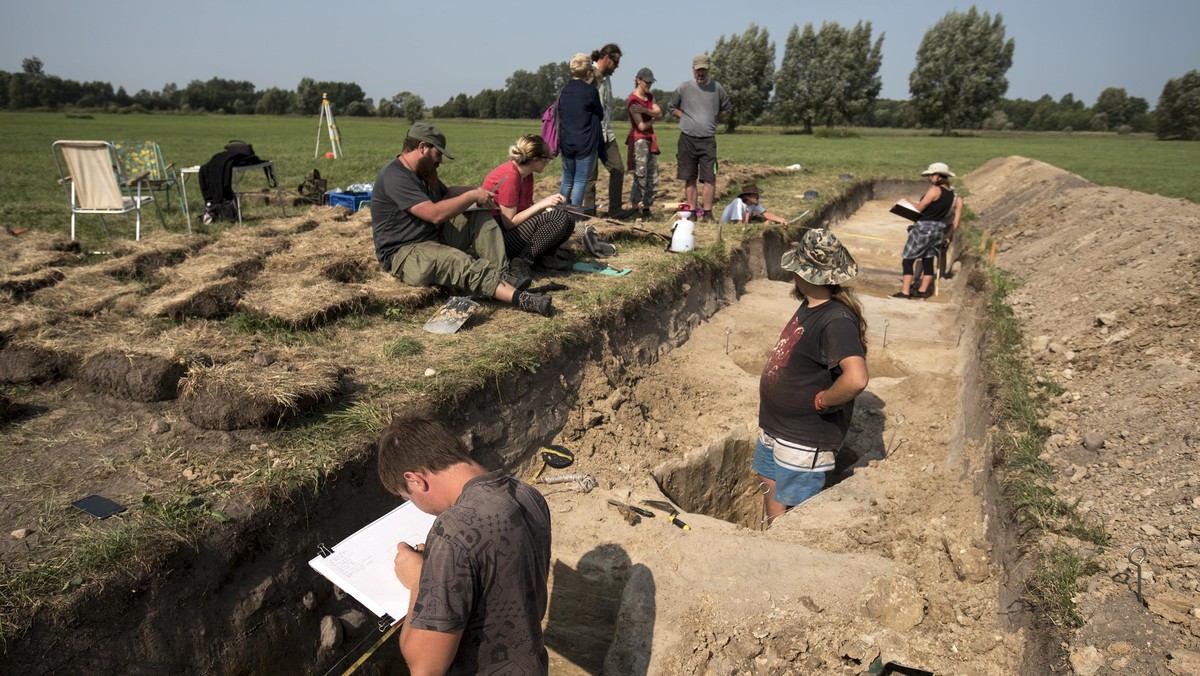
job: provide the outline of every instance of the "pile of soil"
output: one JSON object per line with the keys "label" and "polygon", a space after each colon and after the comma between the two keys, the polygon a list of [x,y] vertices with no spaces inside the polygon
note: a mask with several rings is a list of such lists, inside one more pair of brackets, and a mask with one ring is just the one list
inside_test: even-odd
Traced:
{"label": "pile of soil", "polygon": [[[1200,669],[1200,435],[1200,365],[1196,335],[1200,321],[1200,206],[1190,202],[1091,184],[1077,176],[1031,159],[994,160],[970,175],[971,203],[999,243],[997,265],[1013,272],[1022,284],[1009,298],[1023,325],[1031,366],[1041,378],[1055,381],[1066,390],[1053,403],[1045,420],[1051,434],[1042,457],[1057,470],[1050,485],[1066,502],[1077,503],[1082,514],[1103,524],[1111,542],[1103,550],[1065,537],[1064,544],[1097,557],[1101,570],[1086,581],[1086,589],[1074,599],[1085,626],[1070,633],[1066,653],[1078,673],[1197,673]],[[1145,548],[1141,587],[1149,608],[1136,602],[1137,568],[1127,558],[1135,547]]]}

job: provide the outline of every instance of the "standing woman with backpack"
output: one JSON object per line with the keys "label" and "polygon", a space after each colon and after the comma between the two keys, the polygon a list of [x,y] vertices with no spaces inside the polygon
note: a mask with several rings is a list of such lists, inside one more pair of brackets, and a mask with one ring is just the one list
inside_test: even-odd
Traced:
{"label": "standing woman with backpack", "polygon": [[598,90],[589,84],[595,76],[590,55],[578,52],[569,63],[572,80],[563,88],[558,104],[559,128],[558,143],[563,169],[563,178],[559,193],[573,205],[582,206],[587,181],[598,154],[603,161],[606,156],[601,133],[603,109]]}
{"label": "standing woman with backpack", "polygon": [[[534,203],[534,174],[542,172],[551,159],[551,148],[540,135],[527,135],[519,138],[509,149],[508,160],[491,171],[484,180],[483,187],[494,194],[492,199],[498,207],[491,212],[500,226],[510,264],[520,266],[539,261],[546,267],[561,267],[553,254],[573,233],[574,223],[566,211],[551,208],[564,203],[565,197],[556,193]],[[517,259],[522,259],[523,263],[516,263]]]}

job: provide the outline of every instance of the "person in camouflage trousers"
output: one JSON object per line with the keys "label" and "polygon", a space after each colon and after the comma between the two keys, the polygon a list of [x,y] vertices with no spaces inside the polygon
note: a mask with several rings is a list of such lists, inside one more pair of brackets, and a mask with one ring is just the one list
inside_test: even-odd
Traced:
{"label": "person in camouflage trousers", "polygon": [[633,177],[630,195],[630,208],[639,210],[639,218],[644,220],[651,217],[651,206],[656,195],[657,179],[657,157],[659,150],[653,124],[663,114],[650,89],[655,80],[652,70],[644,67],[639,70],[635,79],[635,90],[627,99],[627,109],[631,126],[626,142],[629,147],[627,169]]}

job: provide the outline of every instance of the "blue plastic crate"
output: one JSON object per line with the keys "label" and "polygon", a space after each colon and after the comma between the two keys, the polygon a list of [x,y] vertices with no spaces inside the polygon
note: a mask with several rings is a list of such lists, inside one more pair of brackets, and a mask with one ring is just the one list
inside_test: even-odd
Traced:
{"label": "blue plastic crate", "polygon": [[344,206],[350,208],[352,212],[356,212],[371,200],[371,192],[330,192],[328,195],[328,202],[329,206]]}

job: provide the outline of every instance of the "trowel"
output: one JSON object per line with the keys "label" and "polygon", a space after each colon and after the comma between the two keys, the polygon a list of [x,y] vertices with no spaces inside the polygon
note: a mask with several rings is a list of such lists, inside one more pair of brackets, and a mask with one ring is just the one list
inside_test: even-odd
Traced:
{"label": "trowel", "polygon": [[437,334],[452,334],[458,331],[480,307],[479,303],[468,297],[454,296],[447,301],[423,326],[424,330]]}

